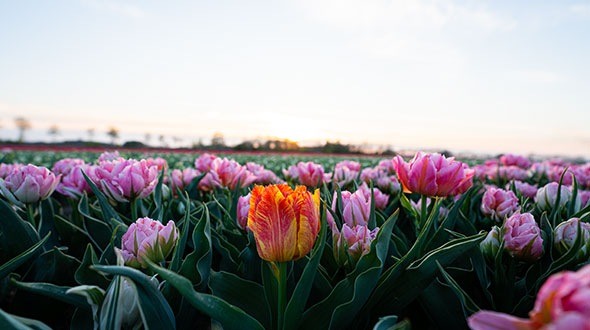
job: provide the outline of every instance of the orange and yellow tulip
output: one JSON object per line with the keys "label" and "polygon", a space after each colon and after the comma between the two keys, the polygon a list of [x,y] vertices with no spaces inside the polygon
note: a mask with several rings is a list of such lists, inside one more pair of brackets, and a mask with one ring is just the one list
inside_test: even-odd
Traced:
{"label": "orange and yellow tulip", "polygon": [[258,253],[261,258],[268,261],[282,262],[296,260],[306,255],[312,249],[321,226],[319,214],[319,188],[314,193],[308,192],[306,186],[297,186],[295,190],[287,185],[270,185],[268,186],[255,186],[251,193],[250,206],[248,216],[248,227],[253,233],[256,240]]}

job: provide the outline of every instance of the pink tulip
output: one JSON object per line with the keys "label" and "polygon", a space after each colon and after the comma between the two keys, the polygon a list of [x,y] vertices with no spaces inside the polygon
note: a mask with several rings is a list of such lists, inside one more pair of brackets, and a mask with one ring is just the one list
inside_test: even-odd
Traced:
{"label": "pink tulip", "polygon": [[113,200],[121,202],[128,202],[135,199],[142,199],[148,196],[156,186],[158,177],[158,171],[156,166],[149,167],[144,159],[140,161],[130,159],[128,160],[119,160],[102,162],[93,170],[91,178],[104,194]]}
{"label": "pink tulip", "polygon": [[364,255],[370,252],[371,245],[372,241],[376,238],[379,228],[375,228],[373,231],[369,230],[367,226],[362,226],[358,225],[351,228],[347,224],[343,224],[341,232],[339,232],[334,226],[333,229],[334,255],[338,264],[342,265],[346,263],[348,258],[344,257],[346,252],[356,262]]}
{"label": "pink tulip", "polygon": [[[536,196],[537,190],[537,184],[533,185],[520,181],[517,180],[513,181],[515,189],[523,196],[532,199]],[[506,189],[509,190],[511,186],[510,182],[509,184],[506,185]]]}
{"label": "pink tulip", "polygon": [[195,160],[195,168],[201,172],[207,172],[211,169],[211,165],[214,160],[218,158],[214,155],[206,153],[205,153]]}
{"label": "pink tulip", "polygon": [[503,228],[504,230],[504,248],[515,258],[530,260],[535,260],[540,258],[543,253],[543,240],[541,237],[541,231],[532,214],[528,213],[521,213],[517,211],[505,221]]}
{"label": "pink tulip", "polygon": [[75,159],[67,158],[66,159],[62,159],[56,162],[52,168],[52,172],[58,175],[64,175],[64,176],[70,173],[75,167],[82,166],[86,165],[84,161],[85,160],[74,158]]}
{"label": "pink tulip", "polygon": [[533,310],[529,312],[529,319],[518,318],[507,314],[490,311],[480,311],[469,317],[468,322],[470,328],[476,330],[500,329],[523,330],[549,329],[553,330],[566,329],[590,329],[590,265],[586,265],[576,272],[566,271],[555,274],[549,277],[538,292]]}
{"label": "pink tulip", "polygon": [[360,178],[360,180],[367,183],[374,182],[380,177],[380,170],[377,168],[366,168],[361,171]]}
{"label": "pink tulip", "polygon": [[[370,198],[368,202],[361,191],[353,193],[346,191],[342,191],[341,194],[342,198],[343,212],[342,216],[345,223],[352,227],[359,225],[363,226],[368,224],[370,214]],[[331,213],[327,213],[327,219],[328,223],[331,227],[335,226],[334,220]],[[336,211],[337,205],[337,194],[335,191],[333,199],[332,210]]]}
{"label": "pink tulip", "polygon": [[149,158],[145,159],[148,167],[155,166],[157,167],[158,171],[158,173],[162,171],[163,168],[165,174],[168,168],[169,168],[168,164],[166,160],[160,157],[153,158]]}
{"label": "pink tulip", "polygon": [[155,263],[159,263],[165,260],[174,248],[178,237],[178,231],[173,220],[168,222],[164,227],[160,221],[146,218],[140,218],[128,228],[127,232],[122,236],[121,245],[121,251],[126,265],[136,268],[146,267],[143,256]]}
{"label": "pink tulip", "polygon": [[186,168],[181,171],[178,169],[174,169],[172,172],[172,188],[175,194],[177,190],[184,190],[185,187],[189,185],[194,178],[200,175],[199,171],[193,168]]}
{"label": "pink tulip", "polygon": [[580,197],[580,204],[582,208],[586,207],[588,204],[590,200],[590,190],[580,190],[579,189],[578,194]]}
{"label": "pink tulip", "polygon": [[[386,208],[389,201],[389,195],[387,195],[383,193],[377,188],[373,188],[373,193],[375,197],[375,205],[376,209],[384,210]],[[371,199],[371,190],[369,186],[365,183],[364,183],[359,187],[359,191],[361,191],[364,196],[366,200],[370,201]]]}
{"label": "pink tulip", "polygon": [[516,166],[490,166],[487,171],[487,175],[489,179],[493,180],[497,180],[499,178],[503,180],[509,181],[514,180],[518,180],[522,181],[527,179],[528,173],[526,170]]}
{"label": "pink tulip", "polygon": [[348,185],[354,181],[356,180],[359,175],[359,172],[344,166],[338,166],[338,164],[337,164],[333,174],[333,181],[341,187],[341,188]]}
{"label": "pink tulip", "polygon": [[580,225],[582,243],[577,255],[577,259],[581,262],[587,260],[590,253],[590,224],[584,222],[580,222],[580,218],[573,218],[559,224],[554,231],[554,245],[557,251],[562,255],[564,254],[573,247],[578,235],[578,225]]}
{"label": "pink tulip", "polygon": [[399,178],[406,192],[412,192],[430,196],[448,196],[456,193],[457,188],[470,179],[474,174],[473,170],[466,173],[462,163],[451,158],[448,159],[440,154],[426,154],[419,151],[409,163],[405,163],[401,156],[397,156],[393,160]]}
{"label": "pink tulip", "polygon": [[317,187],[319,182],[320,186],[324,182],[329,182],[331,178],[332,173],[324,173],[323,166],[312,162],[300,162],[295,166],[291,166],[287,171],[283,170],[283,172],[287,178],[293,180],[298,179],[300,183],[309,187]]}
{"label": "pink tulip", "polygon": [[238,223],[241,228],[245,230],[247,225],[248,216],[250,204],[250,200],[251,194],[249,193],[248,195],[244,196],[240,196],[237,207],[237,217]]}
{"label": "pink tulip", "polygon": [[531,161],[526,157],[520,155],[506,154],[507,155],[502,155],[500,158],[500,163],[505,166],[517,166],[524,169],[528,169],[531,165]]}
{"label": "pink tulip", "polygon": [[507,217],[520,210],[520,207],[518,203],[518,199],[514,193],[515,192],[494,188],[488,188],[484,194],[482,200],[481,209],[483,214],[490,217],[492,219],[497,222],[502,222]]}
{"label": "pink tulip", "polygon": [[119,160],[123,160],[125,158],[120,157],[119,152],[117,151],[110,152],[106,151],[99,156],[98,161],[99,163],[104,162]]}
{"label": "pink tulip", "polygon": [[56,176],[45,167],[39,167],[29,164],[11,173],[4,179],[0,181],[0,193],[11,202],[18,205],[34,203],[47,198],[53,193],[59,181],[60,176]]}
{"label": "pink tulip", "polygon": [[21,164],[6,164],[2,163],[1,165],[0,163],[0,179],[4,179],[5,178],[9,175],[17,171],[25,165]]}
{"label": "pink tulip", "polygon": [[247,170],[252,173],[255,177],[254,183],[262,185],[275,184],[280,184],[285,183],[277,177],[275,173],[270,170],[264,168],[264,166],[253,162],[248,162],[246,165]]}
{"label": "pink tulip", "polygon": [[235,190],[239,180],[240,182],[240,187],[243,188],[253,183],[256,179],[255,175],[248,171],[246,167],[241,165],[234,160],[229,160],[226,158],[221,159],[217,158],[212,161],[209,173],[212,174],[209,178],[206,178],[213,186],[218,182],[220,186],[233,190]]}
{"label": "pink tulip", "polygon": [[378,163],[377,168],[384,171],[386,174],[391,175],[396,173],[394,161],[391,159],[384,159],[386,160],[382,160]]}
{"label": "pink tulip", "polygon": [[81,197],[85,192],[91,195],[92,191],[82,173],[82,171],[89,173],[89,165],[84,164],[73,167],[68,173],[63,175],[59,183],[56,188],[59,193],[72,198],[77,199]]}

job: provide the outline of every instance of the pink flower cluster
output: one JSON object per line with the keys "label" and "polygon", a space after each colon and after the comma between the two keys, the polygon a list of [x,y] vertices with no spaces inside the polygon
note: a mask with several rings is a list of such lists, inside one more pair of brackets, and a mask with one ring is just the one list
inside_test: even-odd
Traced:
{"label": "pink flower cluster", "polygon": [[332,180],[342,188],[348,185],[357,179],[359,175],[361,166],[360,163],[352,161],[346,160],[340,162],[336,164],[333,174]]}

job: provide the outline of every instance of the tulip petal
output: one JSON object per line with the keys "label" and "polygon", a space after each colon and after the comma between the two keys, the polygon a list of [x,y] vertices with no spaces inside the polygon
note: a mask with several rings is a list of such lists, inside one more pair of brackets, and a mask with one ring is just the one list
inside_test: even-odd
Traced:
{"label": "tulip petal", "polygon": [[295,198],[294,207],[296,214],[298,224],[297,241],[297,251],[293,259],[295,260],[300,258],[309,253],[313,246],[321,226],[319,219],[319,207],[320,203],[319,196],[319,189],[316,189],[313,195],[307,192],[305,187],[301,186],[296,188],[296,191],[287,198]]}
{"label": "tulip petal", "polygon": [[487,311],[479,311],[468,318],[468,324],[471,329],[476,330],[524,330],[533,329],[530,321],[525,319],[518,318],[508,314],[491,311]]}
{"label": "tulip petal", "polygon": [[253,202],[255,207],[249,210],[248,226],[255,236],[256,240],[258,253],[262,259],[270,261],[291,261],[296,252],[297,242],[297,223],[293,206],[293,198],[285,198],[280,189],[275,186],[269,186],[262,192],[261,196],[256,196],[260,193],[256,189],[252,191],[251,206]]}

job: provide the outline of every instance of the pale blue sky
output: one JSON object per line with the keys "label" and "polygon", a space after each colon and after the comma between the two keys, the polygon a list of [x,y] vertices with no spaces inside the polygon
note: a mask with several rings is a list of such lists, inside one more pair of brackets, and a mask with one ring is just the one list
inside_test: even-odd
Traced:
{"label": "pale blue sky", "polygon": [[229,139],[259,136],[275,136],[299,140],[338,140],[355,143],[366,142],[405,147],[444,148],[487,152],[554,153],[589,156],[590,148],[590,1],[383,1],[379,0],[175,1],[87,0],[29,1],[1,1],[0,7],[0,135],[12,134],[13,118],[17,115],[28,117],[39,132],[45,132],[51,124],[57,124],[65,131],[83,131],[94,126],[99,136],[111,124],[128,133],[183,136],[188,140],[222,131]]}

